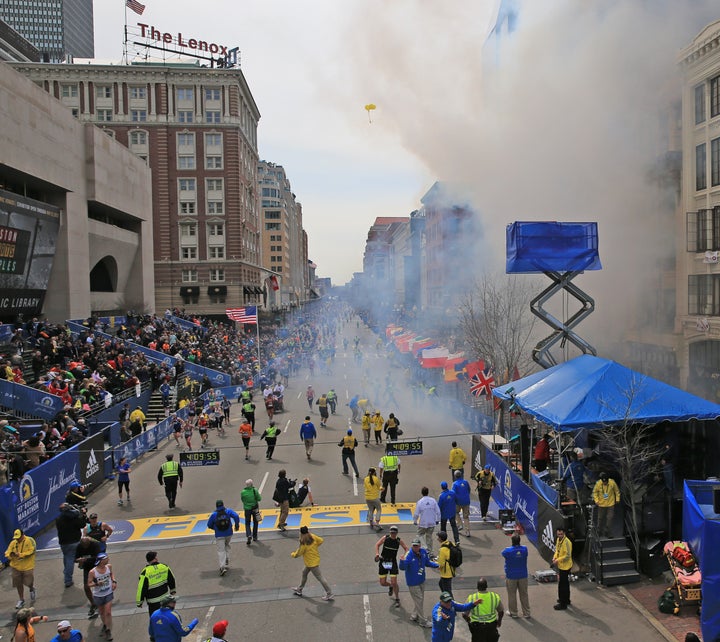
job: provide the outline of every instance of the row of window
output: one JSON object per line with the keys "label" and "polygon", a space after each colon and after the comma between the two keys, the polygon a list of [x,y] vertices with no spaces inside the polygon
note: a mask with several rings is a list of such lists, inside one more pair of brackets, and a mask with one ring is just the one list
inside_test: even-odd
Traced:
{"label": "row of window", "polygon": [[710,119],[720,115],[720,76],[716,76],[705,83],[696,86],[694,91],[695,125],[705,122],[706,118],[707,106],[706,86],[709,90],[710,106]]}
{"label": "row of window", "polygon": [[[205,110],[204,119],[196,120],[194,111],[178,109],[176,113],[176,122],[184,124],[194,123],[195,122],[209,124],[220,124],[222,119],[220,110]],[[99,107],[94,110],[97,122],[113,122],[114,118],[114,110],[109,108],[103,108]],[[130,122],[147,122],[148,116],[146,109],[130,109],[128,113]],[[78,115],[79,111],[75,110],[74,115]],[[126,119],[120,118],[121,122]]]}
{"label": "row of window", "polygon": [[[703,190],[708,188],[708,181],[707,144],[703,143],[696,146],[695,162],[696,190]],[[710,141],[710,183],[712,187],[720,185],[720,138],[716,138]]]}
{"label": "row of window", "polygon": [[[143,85],[130,85],[128,89],[130,100],[147,100],[147,86]],[[176,98],[178,103],[184,103],[193,102],[195,93],[194,88],[176,88]],[[79,85],[70,83],[62,83],[60,89],[62,98],[77,98],[79,95]],[[205,103],[218,103],[221,99],[221,88],[205,88],[204,93]],[[108,99],[113,97],[113,86],[95,84],[95,96],[99,99]]]}

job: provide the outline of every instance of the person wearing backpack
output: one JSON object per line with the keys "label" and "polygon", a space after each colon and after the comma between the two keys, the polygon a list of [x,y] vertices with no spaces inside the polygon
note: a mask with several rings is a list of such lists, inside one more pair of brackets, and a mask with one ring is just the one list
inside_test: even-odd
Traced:
{"label": "person wearing backpack", "polygon": [[456,570],[462,563],[462,552],[460,548],[448,540],[446,531],[440,531],[437,535],[439,543],[439,549],[437,561],[439,566],[440,574],[439,586],[442,591],[446,591],[452,595],[452,579],[456,574]]}
{"label": "person wearing backpack", "polygon": [[231,509],[225,507],[223,500],[216,500],[216,509],[210,516],[207,523],[207,528],[215,531],[215,540],[221,577],[225,575],[227,571],[230,559],[231,541],[233,533],[233,521],[235,531],[239,531],[239,515]]}

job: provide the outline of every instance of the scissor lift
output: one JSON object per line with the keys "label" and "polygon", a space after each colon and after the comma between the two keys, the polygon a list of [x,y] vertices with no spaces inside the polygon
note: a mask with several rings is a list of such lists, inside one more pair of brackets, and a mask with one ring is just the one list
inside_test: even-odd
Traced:
{"label": "scissor lift", "polygon": [[[532,313],[552,328],[552,333],[536,345],[532,352],[533,360],[546,369],[558,364],[551,352],[552,347],[559,342],[563,347],[568,340],[583,353],[597,354],[595,348],[577,334],[573,329],[595,309],[594,299],[571,281],[584,271],[601,269],[598,250],[597,223],[520,222],[516,222],[506,228],[506,248],[507,252],[506,273],[543,273],[553,282],[530,303]],[[578,301],[581,307],[564,322],[558,319],[543,307],[554,296],[565,292]]]}

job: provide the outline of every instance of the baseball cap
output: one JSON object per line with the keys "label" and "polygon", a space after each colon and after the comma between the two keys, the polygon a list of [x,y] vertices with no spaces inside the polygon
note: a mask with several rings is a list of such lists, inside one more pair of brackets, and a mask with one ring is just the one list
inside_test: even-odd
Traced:
{"label": "baseball cap", "polygon": [[448,483],[446,481],[442,481],[440,485],[441,485],[441,488],[446,489],[448,488]]}
{"label": "baseball cap", "polygon": [[67,628],[72,628],[71,623],[67,620],[63,620],[58,623],[57,628],[59,630]]}
{"label": "baseball cap", "polygon": [[216,502],[216,507],[223,507],[224,505],[224,504],[223,500],[218,499]]}
{"label": "baseball cap", "polygon": [[149,563],[153,561],[157,556],[157,552],[153,551],[150,551],[146,553],[146,562]]}
{"label": "baseball cap", "polygon": [[348,429],[347,431],[347,435],[352,435],[353,433],[352,429]]}
{"label": "baseball cap", "polygon": [[394,525],[392,525],[391,527],[390,525],[389,531],[393,531],[397,532],[399,531],[398,526]]}
{"label": "baseball cap", "polygon": [[490,464],[486,464],[484,467],[485,470],[490,470],[491,467]]}
{"label": "baseball cap", "polygon": [[421,541],[418,539],[416,538],[412,540],[411,544],[412,546],[417,545],[421,545]]}
{"label": "baseball cap", "polygon": [[213,631],[213,636],[225,636],[229,623],[226,619],[221,621],[217,622],[213,625],[212,633]]}
{"label": "baseball cap", "polygon": [[164,597],[161,601],[161,606],[166,606],[171,603],[175,603],[178,599],[178,595],[176,593],[175,595],[171,594]]}
{"label": "baseball cap", "polygon": [[22,532],[20,529],[16,529],[13,534],[13,539],[18,539],[22,536]]}
{"label": "baseball cap", "polygon": [[440,595],[440,601],[445,602],[453,601],[452,600],[452,594],[447,591],[443,591]]}

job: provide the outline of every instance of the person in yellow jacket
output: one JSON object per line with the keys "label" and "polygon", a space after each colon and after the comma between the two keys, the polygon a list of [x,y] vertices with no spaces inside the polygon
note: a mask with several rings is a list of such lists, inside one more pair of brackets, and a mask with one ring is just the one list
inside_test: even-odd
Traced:
{"label": "person in yellow jacket", "polygon": [[293,588],[294,595],[302,596],[303,590],[306,583],[308,574],[311,572],[324,588],[326,594],[321,598],[325,601],[330,601],[334,599],[330,586],[323,577],[319,567],[320,563],[320,557],[318,549],[325,539],[320,536],[311,534],[307,526],[300,527],[299,548],[291,553],[291,557],[296,558],[302,556],[305,566],[302,573],[301,584]]}
{"label": "person in yellow jacket", "polygon": [[371,419],[371,415],[369,411],[365,411],[361,419],[361,424],[363,433],[364,445],[367,448],[370,442]]}
{"label": "person in yellow jacket", "polygon": [[458,446],[456,441],[452,441],[452,447],[449,454],[449,468],[454,476],[455,471],[461,471],[461,477],[464,477],[464,465],[467,459],[465,452],[460,448]]}
{"label": "person in yellow jacket", "polygon": [[609,477],[606,472],[602,472],[599,479],[596,483],[593,490],[593,499],[598,509],[597,528],[598,536],[611,538],[615,507],[620,500],[620,491],[615,481]]}
{"label": "person in yellow jacket", "polygon": [[557,527],[556,532],[557,538],[555,544],[555,552],[552,561],[552,565],[557,569],[558,575],[558,597],[557,604],[553,605],[555,610],[565,610],[571,603],[570,596],[569,575],[573,564],[572,555],[572,542],[567,538],[564,527]]}
{"label": "person in yellow jacket", "polygon": [[26,585],[29,589],[30,599],[33,603],[37,597],[34,587],[34,571],[36,552],[36,543],[34,539],[28,536],[20,529],[15,529],[12,539],[5,553],[5,557],[9,560],[9,564],[12,570],[12,583],[18,593],[19,599],[15,609],[21,609],[25,606],[24,591]]}
{"label": "person in yellow jacket", "polygon": [[383,530],[379,523],[381,518],[382,510],[382,505],[380,499],[380,494],[382,487],[381,482],[374,467],[369,467],[368,474],[364,479],[365,500],[368,507],[367,519],[369,526],[379,532]]}
{"label": "person in yellow jacket", "polygon": [[374,415],[372,415],[371,422],[372,422],[375,440],[375,444],[382,444],[382,433],[384,426],[385,420],[382,415],[380,411],[375,411]]}
{"label": "person in yellow jacket", "polygon": [[470,612],[463,613],[463,617],[467,622],[473,639],[488,640],[499,640],[499,630],[504,614],[504,608],[499,594],[488,590],[487,580],[482,576],[477,582],[477,592],[470,594],[465,601],[476,603]]}

